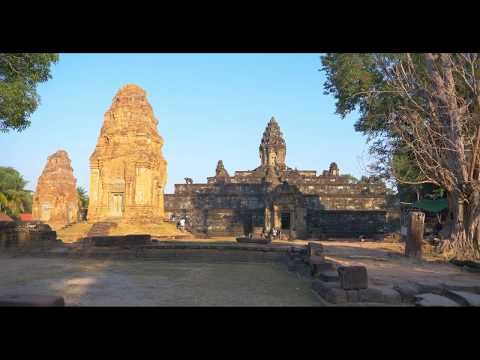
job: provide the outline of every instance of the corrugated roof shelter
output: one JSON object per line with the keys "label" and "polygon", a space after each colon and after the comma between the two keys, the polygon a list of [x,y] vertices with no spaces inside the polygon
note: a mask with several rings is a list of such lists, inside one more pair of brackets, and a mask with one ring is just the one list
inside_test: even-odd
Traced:
{"label": "corrugated roof shelter", "polygon": [[20,214],[20,217],[19,217],[21,221],[26,221],[24,222],[33,221],[33,218],[31,213],[24,213]]}
{"label": "corrugated roof shelter", "polygon": [[0,211],[0,222],[12,222],[13,220],[13,219],[4,213],[1,213]]}
{"label": "corrugated roof shelter", "polygon": [[423,199],[418,201],[413,204],[413,207],[418,208],[425,211],[434,213],[438,213],[446,209],[448,209],[448,201],[445,197],[441,199],[432,200],[428,199]]}

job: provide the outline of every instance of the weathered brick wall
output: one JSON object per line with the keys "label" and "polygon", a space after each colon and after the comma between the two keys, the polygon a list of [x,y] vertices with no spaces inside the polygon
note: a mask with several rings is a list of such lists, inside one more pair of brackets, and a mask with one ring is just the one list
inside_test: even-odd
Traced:
{"label": "weathered brick wall", "polygon": [[317,237],[356,237],[361,235],[372,236],[383,233],[386,220],[386,211],[381,210],[377,211],[365,211],[333,210],[326,211],[310,209],[307,212],[307,230],[310,236]]}
{"label": "weathered brick wall", "polygon": [[19,222],[0,222],[0,249],[5,248],[34,245],[38,244],[42,242],[57,241],[56,232],[51,230],[51,228],[46,224],[37,223],[34,228],[33,223]]}

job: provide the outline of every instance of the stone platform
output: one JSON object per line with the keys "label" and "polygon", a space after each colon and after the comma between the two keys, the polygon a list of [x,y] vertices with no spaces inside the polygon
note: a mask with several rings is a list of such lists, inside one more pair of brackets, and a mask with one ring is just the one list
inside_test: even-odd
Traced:
{"label": "stone platform", "polygon": [[[150,263],[179,263],[183,266],[218,264],[241,264],[270,263],[278,265],[308,284],[312,291],[326,306],[442,306],[451,304],[450,300],[461,306],[480,306],[480,290],[478,274],[470,273],[446,262],[439,262],[412,260],[404,257],[402,246],[397,244],[357,243],[304,242],[259,244],[236,243],[234,239],[228,239],[213,241],[206,239],[187,241],[180,241],[152,239],[150,244],[137,245],[97,246],[82,246],[78,244],[67,244],[48,249],[33,249],[17,254],[11,249],[12,255],[18,259],[23,257],[68,259],[67,264],[70,260],[93,261],[100,260],[110,264],[125,260]],[[365,266],[368,270],[368,283],[364,286],[354,286],[352,290],[344,289],[337,270],[343,266]]]}
{"label": "stone platform", "polygon": [[0,296],[0,307],[61,307],[65,306],[65,302],[63,297],[57,296],[41,295],[33,294],[31,295],[24,294],[20,295],[6,295]]}
{"label": "stone platform", "polygon": [[246,243],[257,244],[267,244],[271,243],[271,240],[269,239],[254,238],[244,237],[239,237],[235,240],[239,243],[243,243],[248,244]]}
{"label": "stone platform", "polygon": [[240,262],[276,262],[287,263],[289,251],[301,251],[306,247],[302,245],[264,244],[244,244],[232,242],[188,242],[160,241],[152,238],[149,243],[147,237],[141,239],[144,243],[134,242],[134,236],[126,237],[111,236],[89,239],[73,244],[67,244],[51,249],[33,249],[27,253],[23,252],[22,255],[46,257],[89,258],[120,259],[138,259],[155,260],[217,263]]}

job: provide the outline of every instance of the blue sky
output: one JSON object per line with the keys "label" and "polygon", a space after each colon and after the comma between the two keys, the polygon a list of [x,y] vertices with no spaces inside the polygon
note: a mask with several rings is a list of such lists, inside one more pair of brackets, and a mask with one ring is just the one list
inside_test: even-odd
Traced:
{"label": "blue sky", "polygon": [[175,183],[184,183],[184,177],[191,177],[196,182],[205,182],[207,176],[214,176],[217,161],[221,159],[232,176],[235,170],[251,170],[259,165],[258,148],[263,131],[270,117],[274,115],[280,125],[287,144],[287,165],[301,169],[323,171],[333,161],[337,162],[341,172],[361,176],[367,155],[366,139],[352,128],[358,115],[354,114],[342,120],[335,112],[333,96],[323,95],[324,74],[320,72],[320,54],[60,54],[60,60],[52,69],[52,79],[38,87],[41,104],[31,118],[32,125],[23,132],[0,133],[0,142],[2,150],[1,165],[15,167],[29,182],[27,188],[33,190],[49,155],[60,149],[66,150],[70,157],[78,185],[89,188],[89,158],[94,149],[106,111],[119,88],[128,83],[134,83],[146,90],[148,99],[159,122],[158,129],[165,142],[163,153],[168,162],[167,194],[173,192]]}

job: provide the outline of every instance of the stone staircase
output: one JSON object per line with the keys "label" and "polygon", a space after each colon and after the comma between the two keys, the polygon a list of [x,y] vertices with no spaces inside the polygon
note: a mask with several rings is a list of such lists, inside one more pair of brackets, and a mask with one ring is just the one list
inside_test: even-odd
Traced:
{"label": "stone staircase", "polygon": [[82,222],[79,222],[70,224],[63,227],[57,231],[57,238],[61,240],[66,243],[72,243],[86,236],[90,230],[93,224],[90,224],[85,221]]}
{"label": "stone staircase", "polygon": [[117,227],[117,223],[113,222],[96,222],[98,223],[94,223],[87,235],[88,237],[99,236],[108,236],[111,228]]}

